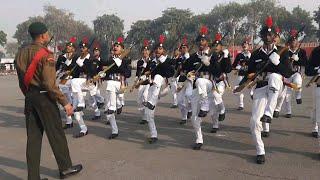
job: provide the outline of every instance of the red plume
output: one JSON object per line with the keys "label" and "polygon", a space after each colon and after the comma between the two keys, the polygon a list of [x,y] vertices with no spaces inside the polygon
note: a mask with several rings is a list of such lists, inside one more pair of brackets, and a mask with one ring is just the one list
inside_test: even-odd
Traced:
{"label": "red plume", "polygon": [[62,51],[64,48],[62,45],[58,45],[57,48],[58,51]]}
{"label": "red plume", "polygon": [[215,41],[221,41],[222,39],[222,37],[221,33],[217,33],[215,36]]}
{"label": "red plume", "polygon": [[164,35],[160,35],[159,38],[159,43],[162,44],[163,44],[165,40],[165,36]]}
{"label": "red plume", "polygon": [[291,29],[290,33],[291,37],[296,37],[298,33],[299,32],[295,29]]}
{"label": "red plume", "polygon": [[144,47],[147,47],[149,44],[149,42],[146,38],[144,41]]}
{"label": "red plume", "polygon": [[76,42],[76,37],[71,37],[69,41],[69,42],[74,43]]}
{"label": "red plume", "polygon": [[277,34],[280,34],[281,30],[278,26],[277,28],[276,26],[275,31]]}
{"label": "red plume", "polygon": [[118,37],[117,42],[121,43],[125,42],[124,41],[123,37]]}
{"label": "red plume", "polygon": [[87,44],[88,44],[89,41],[88,37],[85,37],[82,39],[82,43]]}
{"label": "red plume", "polygon": [[265,22],[267,27],[270,28],[272,27],[273,23],[272,17],[270,16],[268,16]]}
{"label": "red plume", "polygon": [[207,35],[208,33],[208,28],[206,26],[202,26],[200,30],[200,34],[203,35]]}
{"label": "red plume", "polygon": [[95,40],[93,47],[94,49],[98,48],[96,49],[100,49],[100,45],[98,41],[97,43]]}
{"label": "red plume", "polygon": [[186,34],[183,38],[182,42],[184,42],[182,43],[186,45],[187,43],[187,39]]}

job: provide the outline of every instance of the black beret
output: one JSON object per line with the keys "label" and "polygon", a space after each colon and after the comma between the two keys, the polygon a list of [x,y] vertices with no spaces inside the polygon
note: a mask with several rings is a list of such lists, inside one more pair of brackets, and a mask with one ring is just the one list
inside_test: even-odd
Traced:
{"label": "black beret", "polygon": [[28,31],[31,36],[34,36],[46,33],[48,30],[45,24],[41,22],[34,22],[29,26]]}

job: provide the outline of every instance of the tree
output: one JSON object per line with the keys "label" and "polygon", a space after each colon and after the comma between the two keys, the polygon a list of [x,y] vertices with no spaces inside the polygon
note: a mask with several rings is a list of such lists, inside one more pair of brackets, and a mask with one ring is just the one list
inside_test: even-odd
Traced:
{"label": "tree", "polygon": [[314,19],[314,20],[318,25],[317,36],[319,40],[320,38],[320,7],[319,5],[318,10],[314,11],[314,17],[313,15]]}
{"label": "tree", "polygon": [[108,48],[109,50],[111,47],[110,45],[112,41],[115,41],[118,37],[123,36],[124,25],[122,20],[117,16],[113,14],[112,15],[108,15],[104,14],[105,15],[99,16],[93,21],[94,28],[94,32],[100,42],[102,42],[101,44],[103,51],[106,51],[102,54],[109,54]]}
{"label": "tree", "polygon": [[0,45],[3,46],[6,44],[7,40],[6,36],[8,35],[1,30],[0,33]]}
{"label": "tree", "polygon": [[18,43],[14,42],[11,42],[7,43],[5,48],[7,56],[10,57],[14,57],[17,52],[19,47]]}

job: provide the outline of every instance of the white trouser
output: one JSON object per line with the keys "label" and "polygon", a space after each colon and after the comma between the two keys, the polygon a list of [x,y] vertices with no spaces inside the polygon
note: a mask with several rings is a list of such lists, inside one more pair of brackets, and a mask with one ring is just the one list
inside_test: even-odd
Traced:
{"label": "white trouser", "polygon": [[313,106],[314,104],[313,109],[311,115],[312,125],[313,123],[312,132],[319,132],[318,125],[320,121],[320,87],[315,87],[314,90],[314,95]]}
{"label": "white trouser", "polygon": [[[238,93],[235,93],[236,97],[237,97],[238,107],[242,107],[243,109],[244,105],[244,94],[242,91]],[[244,77],[245,76],[237,76],[235,82],[236,85],[238,85],[233,88],[237,88],[239,85],[239,84]]]}
{"label": "white trouser", "polygon": [[[77,121],[79,125],[80,129],[80,132],[84,132],[83,133],[87,132],[87,127],[85,123],[84,124],[83,114],[84,116],[83,111],[76,111],[78,112],[74,112],[74,117]],[[78,98],[73,98],[73,106],[75,110],[77,106],[78,108]]]}
{"label": "white trouser", "polygon": [[[293,89],[286,86],[285,87],[285,93],[281,93],[279,96],[278,102],[277,106],[275,110],[280,112],[281,110],[282,105],[284,105],[286,115],[287,114],[292,114],[291,99],[292,99]],[[290,77],[291,78],[286,79],[286,81],[296,84],[298,87],[302,87],[302,78],[300,73],[297,72]],[[295,91],[295,95],[296,99],[301,99],[302,89],[300,88],[299,90]]]}
{"label": "white trouser", "polygon": [[254,142],[256,147],[257,155],[264,155],[265,153],[264,144],[262,140],[261,133],[262,129],[263,131],[262,123],[260,120],[263,115],[267,105],[268,97],[268,85],[264,87],[258,88],[254,90],[253,98],[252,111],[252,115],[250,121],[250,128],[252,136]]}
{"label": "white trouser", "polygon": [[[68,80],[67,80],[66,84],[62,85],[64,84],[58,84],[59,88],[63,94],[67,97],[68,102],[72,104],[73,102],[72,96],[71,85],[71,79],[70,79]],[[65,112],[66,121],[65,124],[71,124],[72,122],[72,116],[68,116]]]}
{"label": "white trouser", "polygon": [[225,83],[222,81],[220,81],[220,82],[216,84],[216,86],[219,92],[215,91],[213,91],[213,98],[214,96],[213,100],[215,105],[219,105],[219,112],[217,113],[222,114],[226,113],[225,112],[225,106],[223,100],[223,95],[225,91]]}
{"label": "white trouser", "polygon": [[203,78],[198,78],[195,83],[196,83],[196,89],[193,90],[191,102],[192,112],[192,117],[191,119],[192,123],[196,136],[196,143],[203,143],[203,137],[201,129],[201,124],[202,120],[198,115],[200,109],[204,111],[209,111],[210,103],[209,99],[213,98],[212,97],[212,83],[210,80]]}
{"label": "white trouser", "polygon": [[148,95],[148,91],[150,86],[149,84],[147,85],[140,85],[138,91],[138,95],[137,99],[138,109],[140,112],[142,116],[142,120],[147,120],[147,118],[146,111],[144,110],[148,109],[141,103],[146,102],[147,102]]}
{"label": "white trouser", "polygon": [[267,90],[268,95],[267,98],[268,98],[266,107],[264,111],[264,115],[266,115],[272,118],[273,116],[273,114],[277,104],[277,100],[279,96],[280,90],[282,89],[283,85],[282,76],[279,74],[275,73],[271,73],[268,77],[268,92]]}
{"label": "white trouser", "polygon": [[88,89],[89,91],[90,96],[89,98],[89,102],[91,106],[92,109],[94,110],[95,116],[101,116],[101,113],[97,104],[99,103],[103,103],[104,102],[104,98],[101,95],[99,87],[98,89],[98,84],[97,84],[93,86],[92,86]]}
{"label": "white trouser", "polygon": [[[155,106],[157,105],[159,95],[161,87],[161,86],[165,84],[165,80],[162,76],[157,74],[154,78],[153,81],[153,85],[149,87],[147,101],[151,104]],[[154,113],[155,109],[151,110],[149,108],[145,108],[146,113],[147,117],[148,124],[150,132],[151,138],[153,138],[157,137],[157,132],[155,123],[154,118]]]}
{"label": "white trouser", "polygon": [[173,98],[173,105],[177,105],[178,104],[177,93],[177,78],[172,77],[170,80],[170,88]]}
{"label": "white trouser", "polygon": [[[121,84],[119,81],[109,80],[107,80],[106,83],[106,92],[105,103],[106,101],[105,107],[105,111],[110,110],[114,111],[115,112],[117,108],[117,93],[119,92]],[[108,122],[109,120],[112,130],[112,134],[118,134],[118,129],[115,116],[115,113],[111,113],[113,114],[107,114],[106,117]]]}
{"label": "white trouser", "polygon": [[124,93],[120,93],[122,94],[117,94],[117,101],[116,99],[117,106],[116,104],[117,108],[118,109],[122,107],[125,105],[124,97]]}
{"label": "white trouser", "polygon": [[85,90],[87,86],[86,85],[86,79],[84,78],[75,78],[71,80],[71,87],[73,95],[73,98],[76,98],[78,103],[76,104],[78,105],[74,107],[85,107],[85,101],[84,96],[85,98],[86,93],[83,92],[84,88]]}
{"label": "white trouser", "polygon": [[[183,120],[187,120],[188,111],[189,112],[191,112],[191,101],[192,89],[192,85],[191,81],[187,80],[185,82],[179,82],[178,84],[180,83],[180,86],[182,86],[182,89],[178,92],[177,96],[178,100],[178,106],[180,110],[181,114],[181,119]],[[186,94],[190,93],[189,94],[189,95]],[[190,92],[191,90],[191,94]]]}

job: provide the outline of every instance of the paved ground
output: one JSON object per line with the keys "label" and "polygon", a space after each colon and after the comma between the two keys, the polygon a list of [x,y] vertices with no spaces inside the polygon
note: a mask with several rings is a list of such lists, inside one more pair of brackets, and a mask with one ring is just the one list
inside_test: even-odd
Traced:
{"label": "paved ground", "polygon": [[[312,89],[303,89],[303,104],[299,106],[293,105],[294,118],[288,119],[282,117],[273,121],[271,129],[271,136],[265,140],[267,162],[264,166],[255,164],[255,148],[252,143],[248,125],[251,112],[250,99],[247,95],[245,111],[237,112],[234,97],[230,92],[226,92],[225,99],[227,110],[227,117],[217,134],[208,133],[211,126],[209,118],[203,123],[204,139],[205,143],[201,151],[193,151],[190,147],[194,140],[194,136],[190,122],[185,126],[180,126],[178,109],[170,109],[170,96],[162,99],[156,112],[156,123],[158,128],[159,140],[157,144],[153,145],[145,143],[148,132],[147,125],[140,125],[135,101],[136,93],[128,94],[126,106],[122,115],[117,117],[120,131],[120,135],[118,139],[110,141],[107,137],[111,131],[109,126],[105,125],[102,121],[95,122],[88,120],[89,135],[80,139],[75,139],[71,136],[77,132],[77,128],[66,131],[67,137],[72,158],[74,163],[83,163],[84,171],[79,175],[71,179],[99,179],[165,179],[211,179],[283,179],[287,180],[296,179],[319,179],[320,173],[320,159],[318,155],[317,139],[310,137],[311,123],[309,116],[312,106]],[[26,133],[23,111],[24,99],[19,90],[15,76],[1,76],[0,81],[0,175],[0,179],[27,179],[25,155]],[[48,142],[44,137],[43,145],[41,167],[42,176],[51,179],[58,178],[57,166]],[[89,112],[88,119],[93,113]]]}

